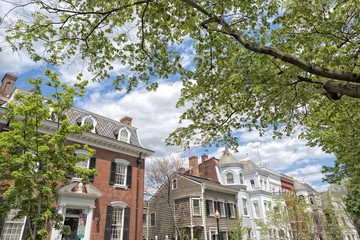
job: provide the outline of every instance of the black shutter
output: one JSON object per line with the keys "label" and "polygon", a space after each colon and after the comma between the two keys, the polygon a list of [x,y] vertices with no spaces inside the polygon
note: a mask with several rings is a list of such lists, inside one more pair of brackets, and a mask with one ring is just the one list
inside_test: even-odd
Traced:
{"label": "black shutter", "polygon": [[132,167],[133,166],[129,165],[127,167],[127,174],[126,185],[129,187],[131,187],[131,184],[132,180],[131,182],[132,176]]}
{"label": "black shutter", "polygon": [[116,164],[113,160],[111,163],[110,177],[109,184],[111,185],[115,184],[115,178]]}
{"label": "black shutter", "polygon": [[[91,157],[89,161],[89,169],[94,169],[96,166],[96,159],[95,157]],[[89,182],[94,182],[94,175],[90,175],[89,178]]]}
{"label": "black shutter", "polygon": [[218,211],[221,215],[220,202],[216,201],[215,203],[216,207],[216,211],[217,209]]}
{"label": "black shutter", "polygon": [[206,200],[206,215],[209,216],[210,214],[209,206],[210,202],[210,200]]}
{"label": "black shutter", "polygon": [[104,240],[110,240],[111,238],[111,227],[112,223],[113,207],[111,206],[107,206],[106,217],[105,227],[105,231]]}
{"label": "black shutter", "polygon": [[229,203],[226,203],[225,208],[227,218],[231,218],[231,214],[230,205]]}
{"label": "black shutter", "polygon": [[[124,223],[123,236],[123,240],[129,240],[129,234],[130,218],[130,208],[125,208],[124,211],[125,211],[124,214]],[[135,235],[137,234],[136,232]]]}

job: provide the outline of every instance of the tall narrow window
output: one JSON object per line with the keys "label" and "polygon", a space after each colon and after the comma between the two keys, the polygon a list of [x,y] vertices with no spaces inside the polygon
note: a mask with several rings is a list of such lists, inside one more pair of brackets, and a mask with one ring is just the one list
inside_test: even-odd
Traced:
{"label": "tall narrow window", "polygon": [[255,182],[252,178],[250,181],[251,188],[254,189],[255,189]]}
{"label": "tall narrow window", "polygon": [[255,218],[259,218],[260,216],[259,207],[258,202],[253,202],[254,212],[254,216]]}
{"label": "tall narrow window", "polygon": [[172,190],[177,189],[177,179],[175,178],[173,179],[172,180]]}
{"label": "tall narrow window", "polygon": [[114,185],[114,187],[126,188],[131,186],[132,167],[128,161],[121,159],[114,159],[112,163],[111,164],[110,183],[110,184]]}
{"label": "tall narrow window", "polygon": [[153,211],[150,215],[150,226],[154,227],[155,225],[156,227],[156,215]]}
{"label": "tall narrow window", "polygon": [[192,212],[194,216],[198,216],[201,215],[200,200],[199,198],[192,198]]}
{"label": "tall narrow window", "polygon": [[11,209],[5,219],[1,233],[0,239],[10,240],[14,240],[21,239],[21,238],[23,227],[25,223],[25,218],[16,218],[16,214],[20,211],[16,209]]}
{"label": "tall narrow window", "polygon": [[244,177],[242,172],[239,173],[239,178],[240,184],[244,184]]}
{"label": "tall narrow window", "polygon": [[222,217],[225,217],[226,215],[225,206],[224,202],[220,202],[219,205],[220,210],[219,208],[219,210]]}
{"label": "tall narrow window", "polygon": [[111,227],[111,240],[116,240],[121,239],[122,235],[123,225],[123,208],[114,208],[113,211]]}
{"label": "tall narrow window", "polygon": [[248,215],[247,201],[248,200],[244,198],[242,199],[243,207],[243,213],[244,215]]}
{"label": "tall narrow window", "polygon": [[227,184],[234,184],[234,177],[233,173],[229,172],[225,174],[227,175],[226,176]]}

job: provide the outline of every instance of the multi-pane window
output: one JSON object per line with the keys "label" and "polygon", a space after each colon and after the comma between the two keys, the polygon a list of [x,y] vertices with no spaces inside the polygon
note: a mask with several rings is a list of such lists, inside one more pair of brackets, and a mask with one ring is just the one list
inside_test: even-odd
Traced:
{"label": "multi-pane window", "polygon": [[235,218],[235,213],[234,204],[232,203],[228,203],[228,209],[229,217],[234,218]]}
{"label": "multi-pane window", "polygon": [[247,203],[247,199],[243,198],[242,200],[243,206],[243,213],[244,215],[248,215]]}
{"label": "multi-pane window", "polygon": [[207,204],[208,210],[209,215],[214,215],[214,211],[215,213],[214,208],[214,202],[212,200],[208,200]]}
{"label": "multi-pane window", "polygon": [[259,206],[258,202],[253,202],[254,212],[254,216],[255,218],[259,218],[260,217]]}
{"label": "multi-pane window", "polygon": [[125,185],[126,175],[127,166],[124,164],[118,163],[116,164],[115,177],[115,184],[117,184],[123,186]]}
{"label": "multi-pane window", "polygon": [[84,116],[81,121],[81,125],[82,127],[85,123],[86,124],[91,126],[91,130],[89,130],[93,133],[96,133],[96,129],[97,123],[96,119],[93,116],[89,115],[88,116]]}
{"label": "multi-pane window", "polygon": [[199,216],[200,214],[201,216],[200,200],[199,198],[192,198],[192,211],[193,215]]}
{"label": "multi-pane window", "polygon": [[143,215],[143,227],[146,227],[147,225],[147,215],[145,212]]}
{"label": "multi-pane window", "polygon": [[154,213],[150,213],[150,226],[156,226],[156,214],[153,212]]}
{"label": "multi-pane window", "polygon": [[130,143],[130,138],[131,134],[129,130],[126,128],[121,128],[118,133],[118,140],[123,142]]}
{"label": "multi-pane window", "polygon": [[25,218],[16,218],[16,216],[19,210],[13,209],[11,209],[5,219],[2,230],[0,239],[9,240],[16,240],[21,239],[22,230],[25,222]]}
{"label": "multi-pane window", "polygon": [[111,227],[111,240],[118,240],[122,238],[123,224],[123,215],[124,213],[123,208],[114,208],[113,211]]}
{"label": "multi-pane window", "polygon": [[234,184],[234,177],[233,173],[229,172],[227,173],[226,174],[226,178],[227,184]]}
{"label": "multi-pane window", "polygon": [[225,209],[225,205],[224,202],[219,202],[219,206],[220,210],[219,209],[220,212],[222,217],[225,217],[226,215]]}

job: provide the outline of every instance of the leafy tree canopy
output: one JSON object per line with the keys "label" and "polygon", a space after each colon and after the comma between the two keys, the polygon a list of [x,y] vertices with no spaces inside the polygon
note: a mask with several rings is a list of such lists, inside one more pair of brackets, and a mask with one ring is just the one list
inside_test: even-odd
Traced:
{"label": "leafy tree canopy", "polygon": [[[58,184],[66,181],[66,174],[74,174],[86,180],[89,175],[94,174],[97,170],[87,170],[75,166],[76,162],[84,161],[95,152],[86,146],[83,148],[89,151],[89,156],[75,156],[75,150],[83,147],[77,144],[67,144],[67,135],[81,134],[84,130],[88,130],[89,126],[71,126],[65,116],[66,111],[72,106],[74,95],[83,95],[84,84],[80,84],[70,87],[60,83],[57,74],[46,72],[50,80],[47,84],[55,89],[53,100],[44,98],[41,93],[41,87],[42,79],[29,80],[33,87],[29,92],[19,92],[14,95],[14,101],[7,102],[5,106],[5,112],[2,118],[10,123],[10,130],[0,132],[0,193],[4,202],[0,206],[0,217],[6,216],[10,209],[18,209],[17,218],[26,217],[27,221],[26,225],[27,235],[30,239],[44,239],[47,235],[45,222],[52,219],[56,227],[63,221],[58,214],[54,202],[56,202]],[[55,131],[51,134],[43,133],[42,124],[52,118],[56,119],[58,123],[51,121]]]}
{"label": "leafy tree canopy", "polygon": [[[9,28],[7,39],[15,49],[26,49],[36,61],[44,59],[54,65],[80,60],[85,61],[95,76],[94,81],[109,78],[115,64],[126,65],[131,71],[131,75],[118,75],[113,83],[116,88],[125,88],[129,91],[143,83],[151,90],[158,86],[154,79],[167,78],[177,74],[183,80],[183,87],[178,106],[191,102],[191,106],[181,117],[180,121],[190,120],[190,124],[173,132],[168,139],[168,143],[187,147],[190,143],[206,145],[214,142],[231,146],[235,149],[238,144],[237,130],[242,128],[257,129],[262,133],[271,125],[276,136],[292,133],[297,125],[304,125],[303,136],[311,140],[311,144],[323,146],[325,151],[335,153],[337,160],[335,168],[327,170],[333,173],[333,178],[353,177],[353,162],[358,169],[359,151],[358,129],[359,123],[360,72],[359,68],[360,2],[356,0],[321,0],[305,1],[301,0],[210,1],[188,0],[119,0],[99,1],[95,0],[37,1],[28,0],[21,5],[15,5],[14,10],[25,7],[33,10],[31,18],[24,16]],[[182,60],[184,50],[193,53],[192,64],[188,67]],[[45,47],[39,51],[34,47],[40,44]]]}

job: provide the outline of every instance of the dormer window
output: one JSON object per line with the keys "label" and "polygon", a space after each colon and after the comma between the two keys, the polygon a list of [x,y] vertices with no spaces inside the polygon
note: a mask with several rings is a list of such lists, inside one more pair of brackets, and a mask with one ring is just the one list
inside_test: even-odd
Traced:
{"label": "dormer window", "polygon": [[117,138],[118,140],[123,142],[130,143],[130,138],[131,134],[129,130],[128,129],[124,127],[124,128],[119,129]]}
{"label": "dormer window", "polygon": [[92,116],[90,115],[86,115],[88,116],[84,116],[81,120],[81,126],[83,126],[85,124],[92,126],[91,130],[90,131],[90,132],[95,133],[96,133],[96,129],[97,123],[96,119]]}
{"label": "dormer window", "polygon": [[227,172],[229,173],[226,173],[226,178],[227,184],[234,184],[234,176],[231,172]]}

